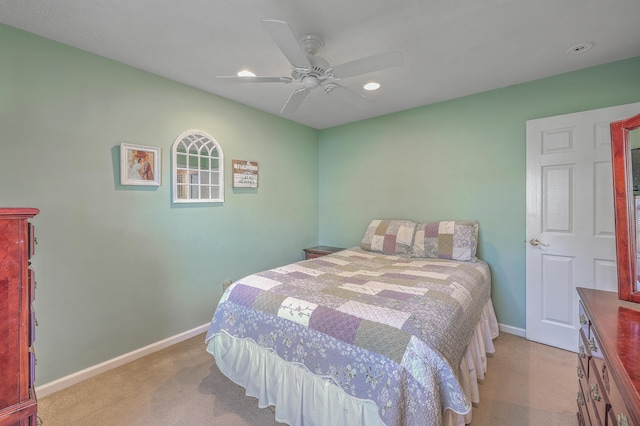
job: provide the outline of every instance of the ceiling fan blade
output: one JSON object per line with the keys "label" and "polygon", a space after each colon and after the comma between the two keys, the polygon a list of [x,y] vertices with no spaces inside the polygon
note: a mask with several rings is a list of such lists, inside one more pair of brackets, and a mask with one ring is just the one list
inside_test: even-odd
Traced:
{"label": "ceiling fan blade", "polygon": [[345,78],[376,71],[403,65],[403,60],[402,53],[398,51],[390,51],[362,58],[340,65],[333,67],[333,73],[336,78]]}
{"label": "ceiling fan blade", "polygon": [[274,20],[261,20],[262,23],[285,56],[293,66],[300,68],[310,68],[311,65],[306,55],[295,36],[286,22]]}
{"label": "ceiling fan blade", "polygon": [[281,114],[287,113],[291,113],[295,112],[306,98],[308,94],[308,90],[304,88],[299,88],[293,92],[281,110]]}
{"label": "ceiling fan blade", "polygon": [[257,76],[216,76],[216,78],[223,79],[230,82],[235,83],[285,83],[289,83],[293,81],[291,77],[279,77]]}
{"label": "ceiling fan blade", "polygon": [[361,109],[365,108],[373,102],[372,100],[352,90],[338,84],[334,83],[330,83],[329,85],[325,86],[324,91],[327,94],[338,100],[355,106]]}

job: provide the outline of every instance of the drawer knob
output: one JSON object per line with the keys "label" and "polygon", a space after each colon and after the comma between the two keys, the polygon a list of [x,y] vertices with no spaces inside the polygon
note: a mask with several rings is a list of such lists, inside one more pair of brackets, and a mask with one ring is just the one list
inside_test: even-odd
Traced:
{"label": "drawer knob", "polygon": [[624,413],[619,413],[617,416],[617,425],[620,426],[629,426],[628,420]]}
{"label": "drawer knob", "polygon": [[580,407],[581,406],[585,405],[585,401],[584,396],[582,391],[578,391],[577,396],[577,403]]}
{"label": "drawer knob", "polygon": [[581,358],[585,358],[586,356],[585,349],[583,345],[581,343],[579,346],[579,355]]}
{"label": "drawer knob", "polygon": [[592,352],[598,351],[598,349],[596,345],[595,344],[595,340],[594,338],[590,338],[589,341],[589,347]]}
{"label": "drawer knob", "polygon": [[594,401],[600,401],[601,399],[601,397],[598,386],[597,384],[592,384],[591,387],[591,396]]}
{"label": "drawer knob", "polygon": [[580,314],[579,317],[579,321],[581,325],[586,325],[587,323],[586,319],[584,314]]}
{"label": "drawer knob", "polygon": [[584,373],[581,365],[578,365],[577,368],[577,374],[578,378],[582,379],[584,377]]}

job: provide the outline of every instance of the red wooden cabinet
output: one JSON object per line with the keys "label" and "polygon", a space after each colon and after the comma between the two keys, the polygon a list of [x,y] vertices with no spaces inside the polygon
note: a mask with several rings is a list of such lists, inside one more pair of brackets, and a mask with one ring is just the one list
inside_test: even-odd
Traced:
{"label": "red wooden cabinet", "polygon": [[34,252],[35,239],[33,225],[28,221],[40,211],[32,208],[0,208],[0,426],[35,426],[37,422],[37,402],[34,389],[35,357],[33,346],[35,335],[35,318],[32,308],[32,303],[35,296],[35,276],[30,267],[30,258]]}

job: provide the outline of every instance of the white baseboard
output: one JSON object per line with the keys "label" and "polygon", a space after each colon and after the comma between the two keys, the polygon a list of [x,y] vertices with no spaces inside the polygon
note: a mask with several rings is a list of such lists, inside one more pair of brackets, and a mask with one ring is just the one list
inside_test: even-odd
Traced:
{"label": "white baseboard", "polygon": [[499,328],[500,331],[506,333],[516,335],[520,337],[526,337],[526,330],[524,329],[511,326],[503,324],[498,324]]}
{"label": "white baseboard", "polygon": [[[36,393],[39,397],[43,397],[92,377],[140,358],[207,331],[210,323],[207,323],[195,328],[165,339],[104,362],[42,385],[36,387]],[[502,332],[519,336],[524,338],[526,333],[524,329],[502,324],[499,324],[499,330]]]}
{"label": "white baseboard", "polygon": [[36,387],[36,393],[39,397],[43,397],[82,381],[150,354],[205,332],[208,330],[209,323],[207,323],[195,328],[157,342],[112,359],[85,369],[53,381]]}

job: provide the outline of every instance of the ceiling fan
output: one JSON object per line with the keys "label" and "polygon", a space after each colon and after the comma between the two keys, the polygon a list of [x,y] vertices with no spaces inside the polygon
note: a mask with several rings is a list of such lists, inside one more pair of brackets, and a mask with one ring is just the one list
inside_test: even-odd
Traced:
{"label": "ceiling fan", "polygon": [[403,65],[402,53],[395,51],[390,51],[362,58],[332,67],[328,61],[315,54],[324,44],[321,38],[315,35],[306,35],[297,39],[286,22],[275,20],[262,20],[262,24],[291,64],[291,77],[245,76],[217,76],[217,78],[225,79],[231,82],[252,83],[301,83],[301,87],[294,90],[281,110],[281,114],[295,112],[309,95],[312,90],[320,87],[325,94],[339,97],[343,100],[352,103],[361,103],[365,97],[337,83],[341,79]]}

